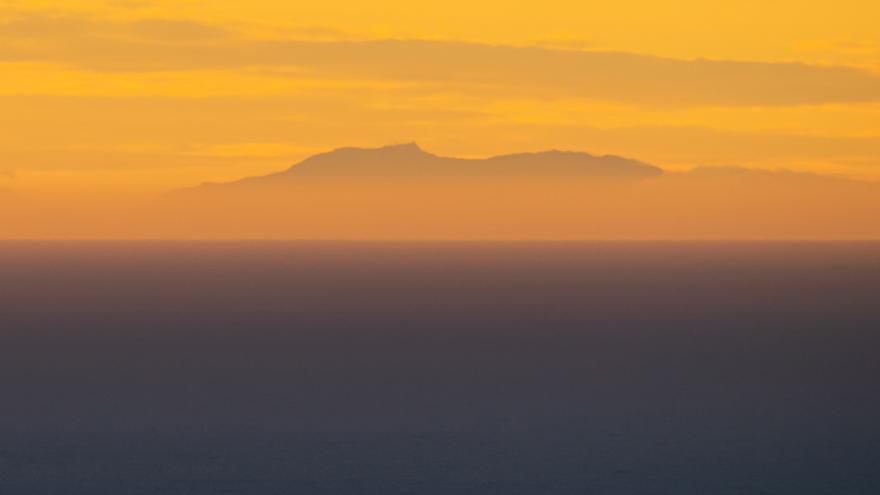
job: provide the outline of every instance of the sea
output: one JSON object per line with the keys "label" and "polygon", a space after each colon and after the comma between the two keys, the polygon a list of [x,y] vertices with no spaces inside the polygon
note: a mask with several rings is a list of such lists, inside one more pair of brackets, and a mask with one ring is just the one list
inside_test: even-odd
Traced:
{"label": "sea", "polygon": [[0,241],[0,495],[250,494],[724,495],[728,494],[869,495],[880,493],[880,242],[557,242]]}

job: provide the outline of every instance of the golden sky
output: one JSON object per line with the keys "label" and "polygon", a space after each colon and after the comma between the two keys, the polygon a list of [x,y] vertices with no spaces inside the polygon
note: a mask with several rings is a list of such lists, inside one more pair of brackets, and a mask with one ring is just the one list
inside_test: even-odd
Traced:
{"label": "golden sky", "polygon": [[208,181],[228,180],[282,169],[314,153],[342,146],[372,146],[413,141],[432,152],[459,157],[549,149],[568,149],[630,156],[672,170],[719,165],[817,172],[880,180],[880,3],[871,0],[805,1],[577,1],[511,2],[449,0],[433,2],[390,1],[186,0],[0,0],[0,188],[32,194],[149,194]]}

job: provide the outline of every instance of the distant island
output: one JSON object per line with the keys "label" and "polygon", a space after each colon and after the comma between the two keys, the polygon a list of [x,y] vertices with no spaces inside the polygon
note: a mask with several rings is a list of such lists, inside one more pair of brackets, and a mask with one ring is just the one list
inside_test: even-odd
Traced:
{"label": "distant island", "polygon": [[840,177],[785,170],[752,169],[735,165],[698,167],[690,170],[669,170],[636,159],[574,151],[550,151],[510,154],[486,158],[456,158],[435,155],[412,143],[372,148],[345,147],[312,156],[280,172],[223,183],[209,183],[168,194],[166,203],[155,205],[150,217],[165,212],[157,223],[166,237],[321,239],[810,239],[815,238],[880,239],[880,188],[878,184]]}
{"label": "distant island", "polygon": [[512,179],[549,180],[606,179],[640,179],[658,177],[664,173],[662,168],[632,159],[609,155],[597,156],[582,152],[552,150],[543,152],[510,154],[481,159],[469,159],[438,156],[425,151],[414,142],[377,148],[342,148],[310,157],[284,171],[264,176],[247,178],[226,184],[204,184],[203,187],[240,187],[288,184],[293,181],[328,180],[348,180],[389,182],[404,181],[490,179],[499,180]]}

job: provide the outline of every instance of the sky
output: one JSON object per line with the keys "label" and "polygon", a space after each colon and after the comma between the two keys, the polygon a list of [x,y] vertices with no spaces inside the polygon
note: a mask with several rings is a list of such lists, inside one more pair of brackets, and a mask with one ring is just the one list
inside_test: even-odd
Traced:
{"label": "sky", "polygon": [[866,0],[827,2],[774,1],[621,1],[467,2],[460,0],[413,2],[396,0],[297,2],[271,0],[0,0],[0,200],[11,195],[61,204],[117,201],[158,197],[167,191],[280,171],[312,155],[345,146],[374,147],[410,141],[437,155],[475,158],[510,153],[559,149],[630,157],[676,172],[701,167],[740,167],[801,172],[880,182],[880,3]]}
{"label": "sky", "polygon": [[81,0],[77,1],[1,0],[0,9],[0,188],[36,191],[146,193],[279,170],[311,154],[342,146],[372,146],[413,141],[438,154],[479,157],[506,152],[567,149],[631,156],[672,170],[717,165],[808,171],[880,179],[880,31],[876,27],[880,4],[871,1],[795,2],[618,1],[472,2],[337,1],[303,2],[260,0]]}

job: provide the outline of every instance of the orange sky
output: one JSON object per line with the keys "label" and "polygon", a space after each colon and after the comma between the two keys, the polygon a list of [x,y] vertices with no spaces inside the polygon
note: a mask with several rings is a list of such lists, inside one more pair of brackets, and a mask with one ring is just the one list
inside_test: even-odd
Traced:
{"label": "orange sky", "polygon": [[827,2],[775,1],[621,1],[469,2],[349,1],[293,2],[282,0],[0,0],[0,191],[45,198],[148,198],[166,190],[281,170],[311,154],[342,146],[373,146],[412,141],[437,154],[472,157],[522,151],[569,149],[634,157],[670,170],[719,165],[806,171],[880,181],[880,4],[867,0]]}

